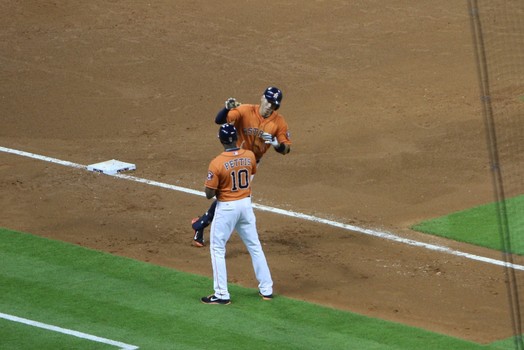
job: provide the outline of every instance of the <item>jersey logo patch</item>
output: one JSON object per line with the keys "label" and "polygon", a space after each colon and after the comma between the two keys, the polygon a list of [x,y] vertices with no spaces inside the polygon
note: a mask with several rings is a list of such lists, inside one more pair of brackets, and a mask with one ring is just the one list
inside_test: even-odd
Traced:
{"label": "jersey logo patch", "polygon": [[209,171],[208,172],[207,179],[208,181],[212,180],[214,176],[213,172]]}

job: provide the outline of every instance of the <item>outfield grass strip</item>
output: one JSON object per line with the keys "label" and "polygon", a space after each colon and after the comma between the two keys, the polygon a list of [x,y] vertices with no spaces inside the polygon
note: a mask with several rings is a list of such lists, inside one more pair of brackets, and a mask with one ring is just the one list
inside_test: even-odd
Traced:
{"label": "outfield grass strip", "polygon": [[[499,217],[498,219],[499,210],[495,202],[471,208],[421,222],[413,226],[412,229],[418,231],[476,245],[496,250],[503,251],[503,246],[500,231],[501,227]],[[504,212],[507,220],[504,222],[511,245],[511,249],[514,254],[524,255],[524,217],[523,213],[524,203],[524,194],[511,198],[504,199]]]}
{"label": "outfield grass strip", "polygon": [[[53,320],[52,324],[114,339],[124,339],[144,350],[207,349],[307,350],[312,349],[413,350],[425,349],[440,350],[485,350],[512,349],[507,343],[482,345],[416,328],[337,310],[279,296],[270,302],[261,301],[256,288],[250,289],[231,284],[232,304],[227,306],[204,305],[198,300],[213,288],[211,279],[158,266],[32,235],[18,233],[0,228],[0,311],[34,320]],[[0,348],[49,350],[83,348],[75,345],[80,339],[32,327],[0,326]],[[93,349],[104,349],[110,345],[91,342]],[[0,320],[15,325],[19,323]]]}
{"label": "outfield grass strip", "polygon": [[51,325],[36,321],[23,318],[16,316],[3,313],[0,313],[0,318],[15,322],[21,323],[27,325],[64,334],[71,336],[96,342],[106,344],[120,348],[120,350],[135,350],[140,348],[138,346],[132,345],[117,341],[73,330],[62,328],[57,326]]}

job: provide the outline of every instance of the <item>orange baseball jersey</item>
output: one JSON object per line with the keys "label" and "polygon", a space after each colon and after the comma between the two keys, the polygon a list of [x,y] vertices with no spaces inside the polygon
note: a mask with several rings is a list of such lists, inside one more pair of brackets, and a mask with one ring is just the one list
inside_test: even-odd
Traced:
{"label": "orange baseball jersey", "polygon": [[243,148],[253,151],[257,160],[260,160],[265,153],[272,145],[265,144],[261,137],[262,133],[266,132],[276,136],[279,143],[291,145],[290,136],[287,123],[281,115],[275,111],[267,118],[263,118],[259,113],[259,105],[243,104],[238,107],[229,111],[227,115],[227,123],[234,123],[235,128],[240,131],[238,137],[237,145]]}
{"label": "orange baseball jersey", "polygon": [[205,182],[205,187],[217,190],[217,199],[220,201],[232,201],[242,199],[251,195],[251,187],[250,185],[251,175],[256,173],[256,158],[252,151],[244,149],[235,149],[237,150],[223,152],[212,160],[209,165],[207,178]]}

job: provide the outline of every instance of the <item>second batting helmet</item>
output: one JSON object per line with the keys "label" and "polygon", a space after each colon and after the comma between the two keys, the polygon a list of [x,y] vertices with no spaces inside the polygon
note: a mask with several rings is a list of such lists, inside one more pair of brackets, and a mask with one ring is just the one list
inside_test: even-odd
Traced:
{"label": "second batting helmet", "polygon": [[270,86],[264,91],[264,95],[268,102],[275,105],[277,110],[280,107],[283,96],[281,90],[275,87]]}
{"label": "second batting helmet", "polygon": [[226,124],[221,125],[219,129],[218,136],[222,144],[230,144],[236,142],[238,137],[236,128],[231,124],[226,123]]}

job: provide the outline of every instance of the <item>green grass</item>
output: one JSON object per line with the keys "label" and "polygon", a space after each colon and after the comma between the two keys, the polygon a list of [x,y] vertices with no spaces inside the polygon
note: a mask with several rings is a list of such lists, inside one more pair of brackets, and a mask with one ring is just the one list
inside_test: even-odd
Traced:
{"label": "green grass", "polygon": [[[448,238],[455,240],[489,248],[502,251],[503,247],[499,227],[499,222],[497,212],[497,207],[495,203],[480,206],[422,222],[413,226],[412,229],[418,231]],[[520,255],[524,255],[524,195],[505,200],[507,223],[504,227],[508,229],[511,245],[512,252]]]}
{"label": "green grass", "polygon": [[[511,349],[513,344],[507,341],[485,346],[415,328],[278,296],[272,302],[262,301],[255,290],[231,285],[232,304],[227,306],[203,305],[198,299],[212,290],[211,279],[162,267],[27,234],[0,229],[0,312],[137,346],[141,349],[355,349],[363,350],[378,349],[453,349],[457,350],[482,349]],[[6,320],[0,318],[0,349],[117,349],[115,347]]]}

